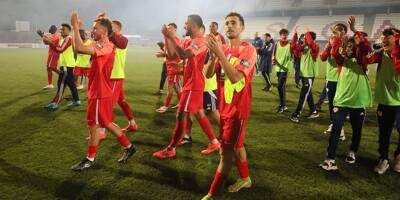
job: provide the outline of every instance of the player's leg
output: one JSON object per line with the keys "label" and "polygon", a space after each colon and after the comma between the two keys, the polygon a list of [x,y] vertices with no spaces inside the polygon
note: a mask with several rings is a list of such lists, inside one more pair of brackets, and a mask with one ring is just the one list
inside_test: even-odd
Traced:
{"label": "player's leg", "polygon": [[81,104],[78,93],[75,82],[75,77],[73,72],[74,68],[70,67],[67,67],[67,78],[66,83],[68,87],[69,87],[73,98],[73,101],[68,105],[71,106],[80,106]]}
{"label": "player's leg", "polygon": [[210,143],[207,148],[207,149],[201,151],[201,153],[206,155],[211,153],[219,149],[220,148],[220,144],[215,135],[214,129],[213,129],[212,125],[205,114],[203,109],[199,109],[195,115],[196,119],[198,120],[199,124],[203,131],[207,136],[210,142]]}
{"label": "player's leg", "polygon": [[174,88],[174,84],[171,79],[171,77],[168,77],[167,96],[166,94],[165,100],[163,106],[159,107],[161,108],[156,109],[156,112],[163,113],[167,111],[169,107],[173,94]]}
{"label": "player's leg", "polygon": [[356,159],[356,154],[358,150],[358,148],[360,144],[362,133],[362,128],[364,123],[365,117],[365,109],[363,108],[351,108],[350,111],[350,121],[352,128],[352,141],[346,158],[345,161],[350,164],[355,163]]}
{"label": "player's leg", "polygon": [[189,113],[185,112],[181,109],[177,111],[176,122],[176,124],[174,130],[170,143],[167,147],[161,150],[154,153],[153,154],[154,157],[162,159],[168,158],[176,156],[176,148],[180,141],[184,132],[186,129],[187,120],[189,115]]}
{"label": "player's leg", "polygon": [[328,171],[333,170],[337,170],[338,168],[335,161],[337,147],[339,142],[340,132],[343,126],[344,122],[345,119],[349,111],[348,108],[340,107],[335,107],[334,110],[332,131],[329,137],[329,142],[328,146],[327,151],[328,152],[326,160],[322,163],[321,162],[320,167]]}
{"label": "player's leg", "polygon": [[128,121],[128,125],[124,128],[122,129],[124,133],[125,132],[133,132],[137,130],[138,126],[136,122],[134,117],[133,112],[130,106],[126,100],[126,96],[124,90],[124,80],[117,80],[116,82],[118,89],[116,90],[118,97],[118,104],[125,115]]}

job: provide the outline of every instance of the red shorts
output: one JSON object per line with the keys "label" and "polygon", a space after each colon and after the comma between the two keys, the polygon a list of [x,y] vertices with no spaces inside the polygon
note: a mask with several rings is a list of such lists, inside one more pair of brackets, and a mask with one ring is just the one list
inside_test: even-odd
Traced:
{"label": "red shorts", "polygon": [[49,53],[47,61],[47,66],[45,67],[50,68],[57,68],[58,65],[59,55],[58,53]]}
{"label": "red shorts", "polygon": [[87,121],[87,126],[99,125],[102,127],[106,127],[114,121],[114,114],[113,109],[112,98],[103,98],[101,99],[88,99]]}
{"label": "red shorts", "polygon": [[168,77],[168,83],[170,84],[179,83],[180,79],[180,76],[178,75],[168,75],[167,79]]}
{"label": "red shorts", "polygon": [[237,118],[221,118],[221,126],[220,124],[221,130],[221,137],[220,135],[221,143],[223,148],[226,149],[240,148],[244,146],[245,134],[246,127],[247,123],[247,120],[245,120]]}
{"label": "red shorts", "polygon": [[89,69],[91,68],[81,67],[76,66],[74,69],[74,75],[77,76],[84,76],[88,77],[89,75]]}
{"label": "red shorts", "polygon": [[111,78],[110,83],[112,90],[112,102],[114,106],[118,102],[126,100],[125,99],[125,95],[123,87],[124,79],[112,79]]}
{"label": "red shorts", "polygon": [[187,112],[193,114],[197,113],[200,109],[203,109],[203,91],[183,91],[181,95],[180,101],[179,104],[179,112]]}

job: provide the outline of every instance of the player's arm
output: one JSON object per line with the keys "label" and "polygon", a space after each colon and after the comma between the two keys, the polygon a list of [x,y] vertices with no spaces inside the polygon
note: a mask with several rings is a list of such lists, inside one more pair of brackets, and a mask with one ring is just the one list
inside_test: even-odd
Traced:
{"label": "player's arm", "polygon": [[219,61],[220,66],[221,66],[225,73],[225,74],[232,83],[235,83],[241,80],[244,76],[244,74],[240,71],[235,68],[228,60],[225,56],[223,51],[222,48],[222,43],[214,37],[212,36],[208,36],[206,42],[206,46],[215,54]]}
{"label": "player's arm", "polygon": [[306,45],[308,45],[311,49],[311,54],[314,61],[317,59],[319,51],[319,45],[315,42],[316,41],[312,39],[311,34],[308,30],[305,35],[305,41]]}
{"label": "player's arm", "polygon": [[209,61],[204,68],[204,71],[206,78],[210,78],[214,76],[215,72],[216,56],[213,52],[212,53],[210,49],[209,52],[210,57]]}
{"label": "player's arm", "polygon": [[395,70],[399,73],[400,73],[400,30],[399,32],[396,28],[395,33],[396,33],[395,36],[396,40],[394,49],[392,50],[391,54],[393,58],[393,62],[395,66]]}
{"label": "player's arm", "polygon": [[332,40],[330,38],[328,43],[329,44],[327,44],[322,52],[321,51],[320,57],[321,61],[326,61],[330,55],[331,50],[332,46],[330,41]]}
{"label": "player's arm", "polygon": [[165,44],[168,52],[170,49],[177,54],[180,59],[186,59],[194,56],[194,54],[192,50],[190,49],[183,49],[177,41],[175,41],[173,32],[168,30],[166,25],[163,25],[161,31],[165,37],[169,42]]}
{"label": "player's arm", "polygon": [[[175,51],[174,45],[171,43],[171,39],[165,38],[166,50],[166,57],[169,59],[173,59],[177,57],[178,56]],[[177,41],[175,41],[175,37],[173,40],[177,43]]]}
{"label": "player's arm", "polygon": [[95,55],[95,51],[93,47],[91,46],[85,46],[81,38],[79,33],[79,29],[81,22],[79,18],[78,13],[75,11],[73,11],[71,15],[71,20],[72,30],[72,36],[75,47],[77,53],[92,55]]}
{"label": "player's arm", "polygon": [[127,38],[121,34],[114,32],[113,32],[110,37],[109,40],[110,38],[110,40],[117,48],[122,49],[126,49],[128,44],[128,38]]}

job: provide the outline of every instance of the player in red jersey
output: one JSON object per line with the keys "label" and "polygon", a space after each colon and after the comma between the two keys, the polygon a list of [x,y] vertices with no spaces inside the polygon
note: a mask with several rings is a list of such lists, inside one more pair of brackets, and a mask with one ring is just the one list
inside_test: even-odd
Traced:
{"label": "player in red jersey", "polygon": [[[179,74],[181,66],[181,59],[174,53],[172,54],[171,52],[167,51],[166,47],[164,45],[163,52],[160,52],[155,56],[160,57],[166,57],[167,73],[168,86],[167,95],[164,104],[160,108],[156,109],[156,112],[162,113],[166,112],[169,107],[171,99],[173,95],[173,91],[175,91],[177,96],[178,101],[179,100],[181,95],[181,87],[179,83],[180,81],[180,76]],[[169,29],[175,34],[174,39],[176,43],[180,44],[180,39],[176,35],[177,26],[175,23],[172,23],[168,24],[168,29]]]}
{"label": "player in red jersey", "polygon": [[73,27],[73,39],[77,53],[92,55],[92,65],[90,69],[88,88],[88,100],[87,123],[90,134],[88,145],[88,156],[78,163],[71,167],[72,170],[79,171],[89,168],[94,165],[94,160],[99,143],[99,139],[100,127],[104,127],[107,129],[117,137],[118,141],[124,149],[124,152],[118,162],[122,163],[126,162],[136,151],[133,145],[122,131],[120,127],[113,122],[114,118],[112,95],[112,89],[110,85],[110,79],[112,68],[113,68],[115,48],[112,42],[110,42],[108,38],[112,32],[112,24],[110,20],[105,18],[100,18],[96,19],[93,25],[91,33],[93,37],[94,41],[91,46],[84,46],[79,34],[79,28],[81,24],[77,11],[73,11],[71,17],[71,23]]}
{"label": "player in red jersey", "polygon": [[[54,72],[58,73],[57,67],[60,53],[56,51],[55,50],[55,49],[51,47],[50,43],[47,40],[43,39],[44,44],[48,45],[49,46],[47,62],[46,66],[48,79],[48,84],[42,89],[50,89],[54,88],[53,84],[52,83],[52,73]],[[51,41],[54,46],[57,46],[59,42],[59,35],[57,32],[57,28],[55,25],[51,25],[49,29],[49,30]],[[44,33],[40,30],[36,31],[42,38],[44,37]]]}
{"label": "player in red jersey", "polygon": [[207,37],[206,44],[211,53],[209,64],[207,66],[207,77],[212,77],[216,72],[217,76],[221,122],[221,159],[209,192],[203,199],[212,199],[219,191],[228,175],[232,165],[232,157],[236,157],[236,165],[239,171],[240,177],[235,184],[228,187],[228,192],[237,192],[241,189],[251,187],[251,181],[249,175],[246,151],[244,145],[245,132],[250,113],[252,91],[251,88],[251,83],[257,59],[256,49],[250,44],[242,40],[240,36],[244,29],[244,19],[240,14],[232,12],[228,14],[225,19],[225,32],[230,42],[228,46],[224,47],[220,41],[214,36],[210,35]]}
{"label": "player in red jersey", "polygon": [[184,69],[184,76],[182,93],[177,114],[177,118],[173,136],[169,145],[162,150],[155,152],[153,156],[161,159],[165,158],[174,157],[176,154],[175,148],[181,139],[183,134],[186,129],[187,121],[191,114],[195,115],[202,129],[206,134],[210,141],[207,149],[202,151],[202,154],[209,154],[219,149],[220,148],[220,144],[216,138],[213,128],[203,110],[203,101],[204,79],[203,71],[205,59],[207,54],[207,49],[205,45],[205,38],[201,32],[201,27],[204,26],[201,17],[198,15],[189,15],[185,23],[186,35],[191,36],[184,41],[182,46],[174,41],[174,33],[168,29],[166,25],[162,25],[162,32],[167,39],[166,44],[167,51],[172,52],[170,53],[176,52],[180,59],[186,59],[186,65]]}

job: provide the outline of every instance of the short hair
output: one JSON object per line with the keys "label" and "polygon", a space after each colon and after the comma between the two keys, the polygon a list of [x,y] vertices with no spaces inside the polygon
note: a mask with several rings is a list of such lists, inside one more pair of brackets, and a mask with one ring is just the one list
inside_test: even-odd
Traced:
{"label": "short hair", "polygon": [[79,32],[81,39],[84,40],[86,38],[85,31],[86,30],[80,29]]}
{"label": "short hair", "polygon": [[217,26],[218,27],[219,26],[217,22],[213,21],[210,23],[213,24]]}
{"label": "short hair", "polygon": [[305,37],[305,34],[302,33],[299,38]]}
{"label": "short hair", "polygon": [[244,19],[242,15],[236,12],[230,12],[225,18],[225,19],[229,17],[238,17],[240,22],[244,27],[245,24]]}
{"label": "short hair", "polygon": [[268,33],[263,34],[268,37],[271,37],[271,35],[272,34]]}
{"label": "short hair", "polygon": [[176,29],[177,29],[177,25],[174,23],[169,23],[168,26],[171,26],[175,28]]}
{"label": "short hair", "polygon": [[49,28],[49,33],[53,34],[54,33],[57,31],[57,27],[55,25],[51,25]]}
{"label": "short hair", "polygon": [[203,21],[202,19],[199,15],[195,14],[192,14],[187,17],[194,21],[195,24],[199,27],[205,26],[203,25]]}
{"label": "short hair", "polygon": [[71,26],[69,24],[65,23],[64,23],[62,24],[61,25],[61,26],[67,28],[70,32],[71,30]]}
{"label": "short hair", "polygon": [[315,40],[316,40],[316,33],[311,31],[309,32],[310,34],[312,39]]}
{"label": "short hair", "polygon": [[393,29],[391,28],[387,28],[383,30],[382,35],[387,36],[395,35],[394,34]]}
{"label": "short hair", "polygon": [[113,20],[112,23],[117,25],[121,30],[122,28],[122,23],[121,22],[117,20]]}
{"label": "short hair", "polygon": [[282,29],[279,31],[279,35],[285,34],[289,34],[289,31],[286,29]]}
{"label": "short hair", "polygon": [[346,25],[342,23],[339,23],[334,26],[339,26],[343,28],[344,32],[347,33],[348,29]]}
{"label": "short hair", "polygon": [[111,35],[112,31],[112,23],[109,19],[105,18],[99,18],[101,19],[97,19],[93,22],[99,23],[102,26],[107,29],[108,34],[108,38]]}

